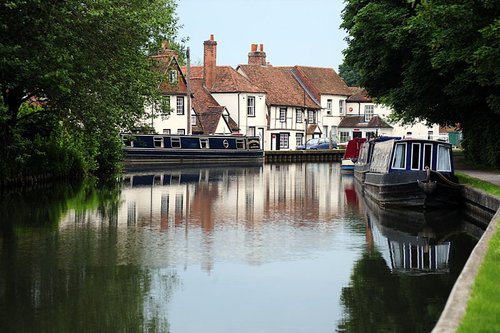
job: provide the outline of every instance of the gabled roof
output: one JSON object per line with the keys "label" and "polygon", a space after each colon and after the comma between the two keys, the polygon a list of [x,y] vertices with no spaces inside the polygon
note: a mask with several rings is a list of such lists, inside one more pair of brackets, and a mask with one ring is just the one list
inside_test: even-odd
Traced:
{"label": "gabled roof", "polygon": [[[192,78],[190,82],[191,84],[191,89],[194,96],[192,100],[192,104],[197,116],[198,122],[193,130],[198,133],[213,134],[216,132],[219,122],[227,120],[222,116],[226,110],[225,106],[220,106],[216,100],[212,96],[203,83],[203,79],[199,78]],[[229,127],[231,131],[237,131],[238,129],[236,123],[230,117],[227,121]]]}
{"label": "gabled roof", "polygon": [[340,128],[393,128],[388,124],[381,118],[377,114],[371,118],[369,122],[364,122],[364,116],[349,116],[342,119],[338,126]]}
{"label": "gabled roof", "polygon": [[367,91],[363,88],[355,87],[350,87],[352,94],[347,100],[347,102],[354,102],[367,103],[371,103],[372,101],[371,97],[369,96]]}
{"label": "gabled roof", "polygon": [[266,101],[267,105],[305,107],[309,109],[318,109],[322,108],[306,92],[295,78],[292,72],[292,67],[279,67],[269,66],[247,65],[239,65],[238,67],[251,82],[261,88],[267,93]]}
{"label": "gabled roof", "polygon": [[[162,77],[162,81],[160,85],[161,91],[165,94],[187,94],[187,84],[186,79],[179,64],[177,59],[177,55],[176,51],[164,48],[156,55],[152,56],[153,59],[156,60],[156,67]],[[172,84],[169,80],[169,72],[174,69],[177,73],[177,81]]]}
{"label": "gabled roof", "polygon": [[333,68],[314,67],[302,66],[294,66],[293,71],[306,86],[316,99],[320,101],[320,95],[338,95],[349,96],[351,95],[351,91],[345,82],[338,75]]}
{"label": "gabled roof", "polygon": [[[216,77],[212,87],[207,87],[211,93],[265,93],[265,90],[253,84],[245,77],[230,66],[216,66]],[[203,78],[203,66],[195,66],[190,68],[190,78]],[[186,70],[184,66],[182,70]]]}

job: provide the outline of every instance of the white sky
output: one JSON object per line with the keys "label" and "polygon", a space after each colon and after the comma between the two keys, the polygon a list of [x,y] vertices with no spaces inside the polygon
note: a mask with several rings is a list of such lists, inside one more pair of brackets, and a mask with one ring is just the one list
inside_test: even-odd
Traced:
{"label": "white sky", "polygon": [[341,21],[341,12],[344,7],[343,0],[178,0],[177,14],[180,22],[184,27],[180,30],[179,37],[189,37],[187,44],[191,51],[191,63],[194,65],[203,63],[203,42],[213,34],[217,43],[217,65],[229,65],[235,68],[239,64],[246,64],[251,44],[264,44],[267,61],[276,66],[288,66],[299,65],[335,68],[336,72],[343,61],[342,50],[348,46],[344,40],[346,32],[339,28]]}

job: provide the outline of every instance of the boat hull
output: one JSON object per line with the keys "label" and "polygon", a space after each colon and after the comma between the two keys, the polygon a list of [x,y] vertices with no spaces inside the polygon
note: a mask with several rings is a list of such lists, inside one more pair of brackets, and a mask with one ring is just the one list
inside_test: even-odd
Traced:
{"label": "boat hull", "polygon": [[403,207],[419,209],[455,207],[461,205],[461,187],[457,184],[443,182],[435,179],[435,190],[429,193],[419,186],[419,182],[426,182],[426,177],[425,172],[419,171],[407,172],[383,174],[367,172],[364,181],[364,195],[375,201],[382,207]]}

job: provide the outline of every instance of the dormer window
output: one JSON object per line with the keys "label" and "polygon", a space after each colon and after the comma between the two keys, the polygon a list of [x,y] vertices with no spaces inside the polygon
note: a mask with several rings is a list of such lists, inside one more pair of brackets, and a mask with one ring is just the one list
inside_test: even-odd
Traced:
{"label": "dormer window", "polygon": [[169,80],[170,84],[177,84],[178,82],[178,74],[176,70],[170,70],[169,73]]}

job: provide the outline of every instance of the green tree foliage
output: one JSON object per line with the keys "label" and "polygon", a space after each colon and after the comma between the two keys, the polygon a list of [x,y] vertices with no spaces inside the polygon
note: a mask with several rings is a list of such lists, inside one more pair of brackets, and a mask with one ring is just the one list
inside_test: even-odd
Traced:
{"label": "green tree foliage", "polygon": [[385,0],[347,0],[343,15],[343,26],[348,32],[348,47],[345,51],[345,63],[360,73],[360,85],[367,88],[370,95],[391,106],[399,119],[410,121],[418,118],[443,125],[461,124],[463,130],[466,155],[474,161],[500,167],[500,148],[498,136],[500,132],[500,29],[500,2],[488,0],[473,1],[461,0],[451,2],[446,0],[397,1]]}
{"label": "green tree foliage", "polygon": [[[65,1],[27,0],[7,0],[0,3],[0,88],[4,106],[0,107],[0,146],[2,157],[0,164],[0,178],[18,177],[26,174],[55,172],[41,167],[38,163],[43,159],[49,167],[61,159],[69,163],[60,170],[62,176],[72,171],[102,173],[111,171],[120,159],[120,144],[118,137],[120,130],[133,126],[143,115],[145,101],[159,98],[159,73],[153,71],[153,65],[148,55],[157,50],[162,40],[176,38],[178,23],[175,14],[176,0],[71,0]],[[24,105],[37,104],[36,110],[26,112]],[[59,155],[56,160],[51,159],[50,150]]]}
{"label": "green tree foliage", "polygon": [[347,64],[344,63],[339,65],[339,75],[344,81],[347,85],[353,87],[360,86],[360,74],[355,70]]}

